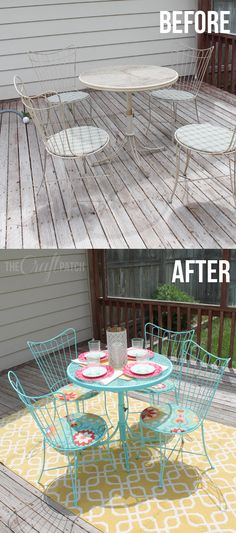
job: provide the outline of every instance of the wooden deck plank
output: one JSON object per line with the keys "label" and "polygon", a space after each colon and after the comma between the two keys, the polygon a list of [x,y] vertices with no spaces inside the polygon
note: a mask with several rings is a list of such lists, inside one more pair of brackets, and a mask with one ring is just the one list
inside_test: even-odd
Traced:
{"label": "wooden deck plank", "polygon": [[[21,200],[19,166],[18,137],[18,118],[15,114],[11,113],[9,115],[9,140],[8,163],[8,187],[7,191],[8,195],[7,200],[7,244],[9,248],[22,248],[23,243],[22,240],[22,229],[21,206]],[[12,101],[9,105],[10,110],[15,108],[15,104]]]}
{"label": "wooden deck plank", "polygon": [[[19,173],[21,185],[21,202],[23,243],[23,248],[39,248],[39,238],[35,208],[35,202],[32,179],[30,160],[28,156],[28,145],[26,128],[18,121],[18,131],[19,153]],[[16,109],[21,110],[22,106],[19,102]]]}
{"label": "wooden deck plank", "polygon": [[[179,184],[172,205],[167,202],[174,185],[175,165],[175,147],[170,137],[169,111],[160,106],[153,114],[155,123],[150,129],[148,137],[151,143],[162,144],[166,149],[162,152],[145,155],[144,162],[150,174],[147,178],[128,155],[122,152],[112,164],[112,172],[109,176],[109,166],[90,167],[96,177],[79,179],[80,166],[72,162],[66,169],[72,185],[74,198],[71,219],[67,217],[66,192],[68,185],[62,178],[63,174],[59,161],[48,162],[48,181],[46,187],[42,187],[40,194],[35,194],[42,178],[42,163],[43,149],[32,123],[25,127],[15,115],[5,115],[1,116],[2,130],[0,145],[1,176],[2,192],[0,199],[0,247],[61,248],[117,248],[163,248],[199,248],[236,247],[236,210],[231,192],[227,162],[221,157],[208,158],[202,155],[194,155],[189,168],[189,199],[183,183]],[[94,106],[94,123],[108,131],[114,147],[117,132],[123,133],[125,129],[125,95],[112,93],[92,92]],[[204,120],[229,127],[234,126],[236,117],[235,107],[236,96],[231,95],[227,99],[224,92],[204,84],[199,97],[199,111]],[[148,119],[147,94],[138,94],[134,96],[135,122],[139,138],[147,142],[145,131]],[[180,124],[196,120],[194,106],[180,106],[178,115]],[[78,123],[89,122],[89,111],[85,106],[77,105]],[[20,101],[13,101],[3,106],[21,109]],[[88,159],[91,164],[104,155],[99,154]],[[110,147],[107,153],[113,153]]]}

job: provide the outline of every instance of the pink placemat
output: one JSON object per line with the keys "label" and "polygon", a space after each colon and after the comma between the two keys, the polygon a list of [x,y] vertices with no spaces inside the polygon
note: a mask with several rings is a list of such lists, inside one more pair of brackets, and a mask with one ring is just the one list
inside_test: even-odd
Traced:
{"label": "pink placemat", "polygon": [[114,375],[114,370],[111,366],[107,365],[104,367],[108,370],[107,371],[105,375],[94,378],[89,377],[89,378],[83,375],[84,367],[83,368],[76,371],[75,374],[76,377],[81,380],[90,381],[95,381],[105,379]]}
{"label": "pink placemat", "polygon": [[[84,352],[82,353],[78,356],[78,360],[82,362],[87,362],[87,358],[86,357],[87,353],[90,353],[88,352]],[[100,357],[100,360],[103,361],[108,359],[108,353],[107,351],[103,351],[103,356]]]}
{"label": "pink placemat", "polygon": [[155,363],[152,363],[150,364],[156,368],[152,374],[142,375],[131,372],[131,367],[134,365],[130,364],[126,365],[123,369],[123,374],[129,377],[136,378],[143,378],[148,379],[146,378],[151,378],[160,374],[164,371],[167,367],[163,365],[159,365]]}

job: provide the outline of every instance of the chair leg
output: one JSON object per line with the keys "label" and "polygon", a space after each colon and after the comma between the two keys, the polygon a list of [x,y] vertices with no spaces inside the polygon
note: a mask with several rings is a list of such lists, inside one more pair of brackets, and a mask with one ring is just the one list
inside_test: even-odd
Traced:
{"label": "chair leg", "polygon": [[40,483],[41,478],[43,474],[45,464],[45,460],[46,446],[45,437],[43,440],[43,454],[42,465],[40,473],[38,480],[38,483]]}
{"label": "chair leg", "polygon": [[49,155],[46,149],[44,152],[44,159],[42,171],[43,171],[43,176],[39,187],[37,192],[36,196],[38,196],[41,189],[46,180],[46,174],[47,160],[47,156]]}
{"label": "chair leg", "polygon": [[197,119],[198,123],[200,123],[200,117],[198,109],[197,99],[196,97],[194,101],[195,103],[195,107]]}
{"label": "chair leg", "polygon": [[68,467],[69,467],[72,484],[72,488],[74,501],[74,506],[76,507],[78,503],[78,490],[77,486],[78,476],[78,459],[76,453],[74,453],[73,456],[74,460],[74,464],[72,464],[70,460],[70,456],[68,456]]}
{"label": "chair leg", "polygon": [[107,451],[110,456],[112,465],[114,470],[116,470],[116,464],[114,458],[114,457],[111,450],[110,449],[110,445],[109,432],[107,429],[107,440],[106,444],[107,448]]}
{"label": "chair leg", "polygon": [[164,473],[166,462],[166,445],[165,441],[163,442],[161,434],[160,435],[159,439],[160,453],[160,475],[159,484],[160,488],[163,488],[164,484]]}
{"label": "chair leg", "polygon": [[202,439],[204,451],[209,463],[211,468],[213,469],[215,468],[210,459],[208,455],[206,445],[204,431],[204,423],[202,423],[201,428]]}
{"label": "chair leg", "polygon": [[176,175],[174,188],[171,195],[170,203],[172,203],[174,195],[176,191],[179,180],[180,168],[180,159],[181,147],[178,143],[177,145],[176,150]]}
{"label": "chair leg", "polygon": [[148,105],[149,115],[149,120],[147,128],[145,134],[147,135],[149,133],[150,127],[152,120],[152,110],[151,101],[152,97],[150,93],[149,96],[149,101]]}
{"label": "chair leg", "polygon": [[233,196],[234,202],[236,207],[236,151],[234,154],[233,169],[232,167],[232,163],[229,154],[229,165],[230,175],[231,185]]}
{"label": "chair leg", "polygon": [[183,173],[184,177],[186,177],[188,168],[189,166],[190,159],[191,155],[191,151],[189,150],[187,150],[187,155],[185,168]]}
{"label": "chair leg", "polygon": [[93,113],[92,100],[90,95],[89,100],[89,113],[90,119],[92,122],[93,118]]}
{"label": "chair leg", "polygon": [[105,412],[110,425],[110,427],[114,427],[114,426],[110,418],[107,407],[106,393],[104,390],[104,398]]}

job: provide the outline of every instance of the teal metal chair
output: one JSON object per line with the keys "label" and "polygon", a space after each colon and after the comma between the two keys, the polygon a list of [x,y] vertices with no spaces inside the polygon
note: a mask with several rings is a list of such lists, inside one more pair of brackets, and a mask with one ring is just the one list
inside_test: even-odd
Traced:
{"label": "teal metal chair", "polygon": [[[69,404],[65,396],[63,400],[59,399],[57,394],[52,393],[41,396],[27,396],[19,379],[15,373],[11,371],[8,374],[8,378],[12,386],[25,406],[27,407],[43,436],[43,460],[38,482],[39,484],[44,471],[53,470],[61,468],[68,468],[71,477],[74,502],[75,507],[78,503],[79,496],[78,483],[78,469],[79,465],[78,456],[86,449],[105,445],[108,455],[104,451],[98,459],[107,461],[109,456],[114,468],[113,457],[109,445],[110,440],[106,421],[100,416],[92,414],[73,412],[69,408],[73,404]],[[68,465],[45,468],[46,445],[48,445],[68,458]],[[81,461],[80,465],[95,463],[95,459]]]}
{"label": "teal metal chair", "polygon": [[176,392],[176,383],[178,378],[179,368],[179,362],[183,355],[183,347],[186,346],[186,342],[190,342],[193,338],[195,334],[195,330],[194,329],[183,331],[172,331],[161,327],[152,323],[146,323],[144,330],[145,347],[162,355],[165,355],[170,358],[173,365],[173,370],[171,374],[171,378],[155,386],[144,389],[140,392],[143,394],[151,394],[159,399],[160,395],[164,393],[168,393],[172,391]]}
{"label": "teal metal chair", "polygon": [[[186,453],[195,453],[189,451],[183,450],[184,440],[184,436],[193,432],[200,427],[202,438],[204,454],[195,454],[206,456],[211,467],[214,468],[208,455],[206,445],[204,433],[204,422],[213,400],[215,393],[230,359],[217,357],[209,353],[193,341],[186,341],[184,347],[184,355],[179,360],[179,367],[178,377],[176,385],[176,403],[164,403],[157,406],[152,405],[143,410],[140,416],[140,434],[141,446],[150,445],[158,446],[160,451],[160,487],[163,487],[163,479],[166,463],[169,459],[174,451],[180,451]],[[170,438],[177,435],[177,443],[172,447],[169,446]],[[145,436],[145,432],[149,432],[148,436]],[[180,442],[180,449],[177,448]]]}
{"label": "teal metal chair", "polygon": [[[86,391],[86,389],[75,384],[70,383],[67,373],[67,368],[73,358],[78,358],[77,341],[76,331],[72,328],[68,328],[58,335],[48,340],[36,342],[32,341],[28,341],[27,344],[32,354],[35,359],[49,389],[49,391],[55,393],[58,399],[62,401],[66,400],[76,402],[78,411],[80,411],[79,405],[82,404],[82,410],[84,410],[84,402],[98,395],[100,393],[93,391]],[[106,399],[106,395],[104,392],[105,414],[108,418],[110,425],[113,426],[107,410]]]}

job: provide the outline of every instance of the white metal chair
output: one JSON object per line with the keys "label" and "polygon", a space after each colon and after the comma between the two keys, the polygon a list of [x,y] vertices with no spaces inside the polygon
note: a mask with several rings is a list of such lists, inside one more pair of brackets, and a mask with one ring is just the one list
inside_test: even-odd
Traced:
{"label": "white metal chair", "polygon": [[92,119],[92,101],[89,93],[81,90],[79,90],[79,74],[78,49],[72,45],[64,49],[41,52],[29,52],[28,56],[35,73],[39,88],[36,92],[37,94],[42,93],[48,94],[48,100],[53,103],[57,103],[58,93],[60,97],[60,102],[66,103],[72,105],[75,103],[88,101],[89,107],[90,119]]}
{"label": "white metal chair", "polygon": [[[226,155],[229,160],[229,170],[233,196],[235,204],[236,206],[236,128],[233,130],[223,127],[214,125],[207,123],[202,124],[189,124],[178,129],[175,133],[175,139],[177,144],[176,153],[176,175],[175,184],[170,201],[172,202],[179,181],[180,173],[180,156],[183,149],[186,153],[186,162],[183,174],[184,178],[187,179],[187,172],[192,152],[209,155]],[[230,160],[233,155],[233,162]]]}
{"label": "white metal chair", "polygon": [[[91,126],[74,126],[74,119],[67,104],[62,102],[58,93],[54,93],[56,99],[49,101],[47,95],[43,94],[37,96],[29,97],[27,94],[23,83],[19,76],[14,76],[14,83],[16,90],[21,97],[22,101],[37,129],[40,137],[44,145],[45,151],[43,167],[43,177],[37,193],[38,194],[46,178],[47,156],[56,157],[66,160],[82,160],[85,176],[88,176],[87,169],[86,158],[97,153],[104,149],[109,142],[109,135],[105,130]],[[66,180],[68,178],[66,173]]]}
{"label": "white metal chair", "polygon": [[197,99],[214,47],[204,49],[188,49],[174,52],[174,57],[173,68],[179,73],[179,79],[172,87],[164,89],[152,91],[149,96],[149,121],[147,129],[148,134],[152,119],[152,104],[154,100],[171,105],[172,115],[172,125],[173,129],[177,120],[177,113],[178,105],[180,104],[193,102],[195,106],[197,121],[200,122],[200,120],[197,103]]}

